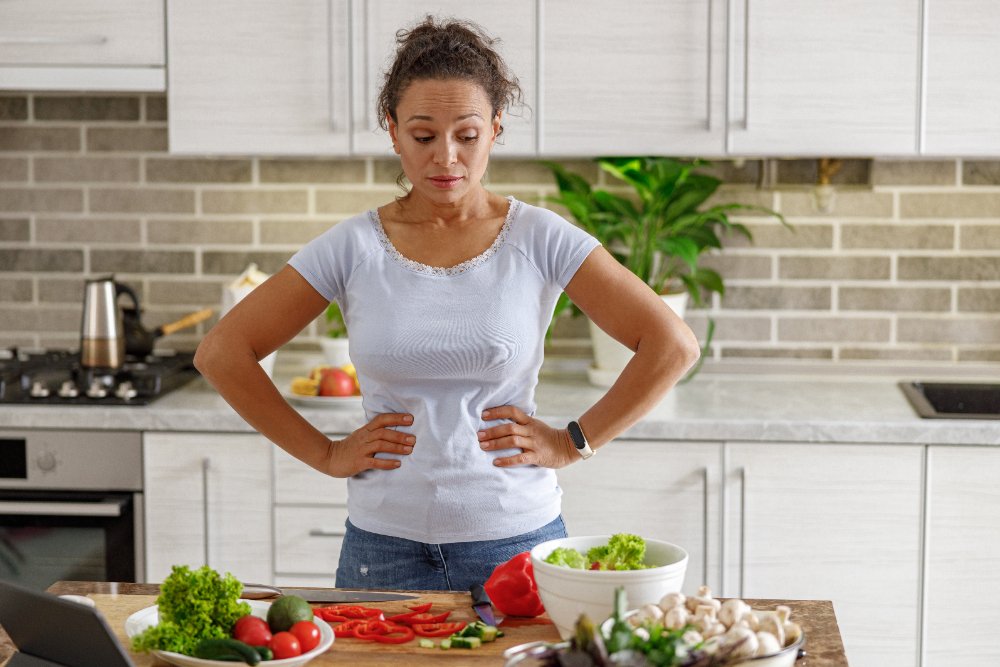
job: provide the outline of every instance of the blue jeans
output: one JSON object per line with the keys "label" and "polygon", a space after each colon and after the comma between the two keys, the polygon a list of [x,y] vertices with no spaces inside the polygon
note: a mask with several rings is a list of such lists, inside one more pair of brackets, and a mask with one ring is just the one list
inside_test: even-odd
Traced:
{"label": "blue jeans", "polygon": [[468,591],[471,584],[483,584],[496,566],[542,542],[567,536],[566,528],[560,516],[542,528],[506,539],[438,544],[430,544],[368,532],[355,526],[348,520],[336,576],[337,588]]}

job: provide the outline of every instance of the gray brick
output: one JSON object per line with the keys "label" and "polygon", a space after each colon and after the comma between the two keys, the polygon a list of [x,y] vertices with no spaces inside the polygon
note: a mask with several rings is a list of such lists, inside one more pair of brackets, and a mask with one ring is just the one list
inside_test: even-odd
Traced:
{"label": "gray brick", "polygon": [[265,183],[314,183],[318,184],[341,183],[364,183],[366,178],[366,169],[365,162],[359,159],[345,160],[321,159],[261,159],[259,166],[260,182]]}
{"label": "gray brick", "polygon": [[54,96],[36,95],[34,99],[34,118],[41,121],[58,120],[101,121],[137,121],[139,117],[139,99],[133,96]]}
{"label": "gray brick", "polygon": [[982,225],[966,224],[961,225],[959,229],[960,247],[964,250],[1000,250],[1000,224],[995,223]]}
{"label": "gray brick", "polygon": [[841,280],[888,279],[890,275],[890,260],[886,257],[850,257],[842,256],[832,257],[826,256],[808,257],[801,256],[797,257],[779,257],[779,277],[783,279],[820,279]]}
{"label": "gray brick", "polygon": [[245,159],[180,158],[176,159],[149,158],[146,163],[146,181],[151,182],[170,182],[193,183],[211,182],[224,183],[249,183],[252,179],[252,161]]}
{"label": "gray brick", "polygon": [[27,97],[22,95],[0,95],[0,121],[8,121],[27,120],[28,116],[27,108],[28,110]]}
{"label": "gray brick", "polygon": [[[738,185],[729,186],[723,185],[702,205],[702,209],[725,204],[741,204],[747,206],[759,207],[770,209],[774,209],[774,192]],[[768,213],[757,210],[736,210],[729,212],[729,217],[733,219],[760,217],[771,217]]]}
{"label": "gray brick", "polygon": [[726,346],[721,348],[722,358],[771,358],[830,360],[833,356],[832,348],[790,348],[772,347],[762,348],[730,347]]}
{"label": "gray brick", "polygon": [[79,151],[81,147],[80,131],[76,128],[15,126],[6,128],[0,133],[0,151]]}
{"label": "gray brick", "polygon": [[41,278],[38,282],[38,294],[40,302],[49,303],[63,303],[82,304],[84,292],[84,277],[80,276],[71,279],[53,278]]}
{"label": "gray brick", "polygon": [[83,250],[37,249],[13,249],[0,247],[0,271],[25,272],[29,271],[46,272],[79,272],[83,270]]}
{"label": "gray brick", "polygon": [[164,189],[142,188],[127,189],[111,188],[93,188],[90,192],[90,210],[94,212],[123,213],[195,213],[195,191],[179,189]]}
{"label": "gray brick", "polygon": [[984,318],[914,318],[900,317],[897,324],[897,340],[901,342],[909,342],[955,344],[1000,344],[1000,317]]}
{"label": "gray brick", "polygon": [[[9,334],[0,331],[0,348],[6,348],[14,346],[31,348],[40,347],[45,347],[44,343],[40,345],[35,334],[19,334],[15,333]],[[75,342],[71,345],[49,346],[52,347],[75,347],[79,345],[79,336],[77,336]]]}
{"label": "gray brick", "polygon": [[79,332],[80,326],[80,306],[71,308],[22,306],[23,307],[11,307],[0,307],[0,322],[9,322],[14,324],[9,329],[17,331],[36,332],[40,331],[51,332],[67,332],[74,331]]}
{"label": "gray brick", "polygon": [[821,213],[815,209],[812,191],[782,191],[780,209],[783,214],[790,217],[833,216],[840,218],[861,217],[889,218],[892,214],[892,194],[853,189],[837,188],[830,213]]}
{"label": "gray brick", "polygon": [[167,120],[167,98],[163,95],[145,95],[145,117],[147,121],[159,122]]}
{"label": "gray brick", "polygon": [[[716,325],[713,341],[717,343],[729,341],[751,342],[768,341],[771,337],[771,321],[769,317],[732,315],[723,313],[719,315],[713,315]],[[702,318],[692,315],[685,317],[692,325],[700,321],[705,322]],[[705,336],[705,326],[700,326],[698,332],[699,340],[704,344]]]}
{"label": "gray brick", "polygon": [[202,194],[202,208],[205,213],[230,213],[237,214],[260,213],[268,214],[295,213],[306,213],[308,209],[308,198],[306,190],[204,190]]}
{"label": "gray brick", "polygon": [[34,162],[34,177],[37,182],[137,182],[139,178],[139,160],[134,158],[98,157],[69,157],[51,158],[37,157]]}
{"label": "gray brick", "polygon": [[36,239],[42,242],[71,242],[88,243],[92,242],[109,243],[138,243],[142,240],[139,220],[103,219],[68,219],[41,219],[36,221]]}
{"label": "gray brick", "polygon": [[[783,184],[804,184],[811,185],[817,183],[819,172],[819,159],[782,159],[776,160],[777,172],[777,182]],[[833,185],[867,185],[870,181],[871,161],[858,159],[841,159],[839,170],[829,179]]]}
{"label": "gray brick", "polygon": [[325,214],[353,215],[382,206],[392,201],[394,194],[386,190],[316,190],[316,213]]}
{"label": "gray brick", "polygon": [[194,256],[193,252],[140,250],[133,251],[119,250],[90,249],[91,271],[95,273],[111,272],[124,274],[171,273],[192,273],[195,267]]}
{"label": "gray brick", "polygon": [[930,312],[951,310],[951,290],[944,288],[897,288],[851,287],[841,286],[839,290],[838,302],[840,310],[885,311],[904,312]]}
{"label": "gray brick", "polygon": [[280,271],[294,252],[276,252],[258,251],[236,252],[205,251],[202,255],[202,273],[208,275],[216,275],[239,276],[250,262],[256,263],[261,271],[272,274]]}
{"label": "gray brick", "polygon": [[955,227],[950,225],[911,225],[889,224],[844,224],[841,228],[841,246],[846,249],[950,249],[954,247]]}
{"label": "gray brick", "polygon": [[26,218],[0,218],[0,241],[30,241],[30,220]]}
{"label": "gray brick", "polygon": [[120,127],[116,128],[94,127],[87,127],[86,132],[86,144],[88,152],[165,152],[168,148],[167,132],[166,128],[152,127]]}
{"label": "gray brick", "polygon": [[723,236],[723,243],[725,248],[737,248],[754,247],[763,249],[772,248],[788,248],[831,249],[833,245],[833,226],[828,224],[810,224],[804,223],[794,224],[789,228],[776,221],[772,223],[746,223],[745,225],[753,236],[752,242],[736,232]]}
{"label": "gray brick", "polygon": [[29,302],[33,300],[33,294],[32,281],[29,279],[22,279],[0,278],[0,302]]}
{"label": "gray brick", "polygon": [[1000,349],[982,349],[977,347],[973,349],[959,349],[958,354],[958,360],[961,362],[1000,362]]}
{"label": "gray brick", "polygon": [[943,218],[947,219],[966,218],[1000,217],[1000,194],[995,193],[973,192],[964,191],[953,193],[900,193],[900,216],[906,218]]}
{"label": "gray brick", "polygon": [[963,287],[958,290],[958,311],[973,312],[995,313],[1000,312],[1000,288],[987,288],[971,287],[967,288]]}
{"label": "gray brick", "polygon": [[[490,161],[485,180],[491,184],[545,185],[555,187],[555,181],[552,171],[538,161],[519,159],[503,159],[495,158]],[[568,160],[559,162],[564,168],[585,178],[593,185],[597,182],[599,169],[595,161],[589,160]],[[395,177],[399,170],[398,161],[395,162],[395,171],[387,169],[384,177],[376,179],[376,182],[384,182],[395,183]]]}
{"label": "gray brick", "polygon": [[898,260],[898,279],[903,280],[934,280],[947,281],[966,280],[971,281],[994,280],[1000,280],[1000,257],[978,257],[974,256],[958,257],[910,257],[900,256]]}
{"label": "gray brick", "polygon": [[253,240],[253,231],[252,222],[248,220],[239,221],[219,220],[151,220],[146,224],[149,243],[176,244],[250,244]]}
{"label": "gray brick", "polygon": [[186,280],[172,281],[151,281],[149,295],[146,302],[150,304],[182,305],[194,307],[209,307],[218,308],[221,303],[223,288],[223,281],[202,281]]}
{"label": "gray brick", "polygon": [[965,160],[962,166],[962,183],[967,186],[986,185],[1000,185],[1000,161],[970,160]]}
{"label": "gray brick", "polygon": [[398,176],[402,173],[402,170],[399,159],[376,159],[373,159],[373,179],[375,184],[395,184]]}
{"label": "gray brick", "polygon": [[829,310],[831,306],[831,288],[827,287],[746,286],[728,286],[725,295],[721,300],[723,308],[730,309],[804,310]]}
{"label": "gray brick", "polygon": [[5,182],[23,182],[27,180],[28,176],[28,162],[27,158],[5,157],[7,158],[0,158],[0,181]]}
{"label": "gray brick", "polygon": [[699,265],[718,271],[725,280],[734,279],[771,279],[773,258],[769,256],[749,255],[744,255],[733,253],[722,253],[703,256]]}
{"label": "gray brick", "polygon": [[709,167],[698,167],[698,172],[713,176],[728,184],[755,184],[759,182],[762,168],[762,160],[744,160],[739,167],[731,160],[721,160],[712,163]]}
{"label": "gray brick", "polygon": [[832,317],[798,318],[779,318],[777,324],[779,341],[824,342],[836,343],[857,342],[888,342],[890,335],[890,320],[886,318],[840,318]]}
{"label": "gray brick", "polygon": [[35,213],[46,212],[81,212],[83,208],[83,194],[81,189],[23,188],[14,188],[0,188],[0,211]]}
{"label": "gray brick", "polygon": [[956,165],[954,160],[874,160],[872,167],[872,185],[877,186],[906,185],[956,185]]}
{"label": "gray brick", "polygon": [[267,245],[302,245],[323,233],[337,223],[329,220],[324,221],[318,220],[282,220],[278,221],[260,221],[260,243]]}
{"label": "gray brick", "polygon": [[950,349],[921,347],[917,348],[848,348],[840,349],[839,358],[843,360],[922,361],[950,361],[952,357]]}

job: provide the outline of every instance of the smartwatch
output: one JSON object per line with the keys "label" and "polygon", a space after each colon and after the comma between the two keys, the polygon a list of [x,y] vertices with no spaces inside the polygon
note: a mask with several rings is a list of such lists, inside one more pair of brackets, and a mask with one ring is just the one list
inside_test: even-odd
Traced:
{"label": "smartwatch", "polygon": [[567,427],[568,432],[573,443],[577,451],[584,460],[588,459],[594,455],[595,451],[590,447],[581,427],[577,421],[570,421]]}

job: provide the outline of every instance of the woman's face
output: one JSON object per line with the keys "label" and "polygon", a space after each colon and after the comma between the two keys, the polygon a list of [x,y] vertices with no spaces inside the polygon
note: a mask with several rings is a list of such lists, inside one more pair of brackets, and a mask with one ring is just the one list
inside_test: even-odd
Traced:
{"label": "woman's face", "polygon": [[404,89],[396,109],[398,123],[388,118],[389,131],[396,151],[400,156],[402,169],[412,185],[414,192],[436,203],[455,203],[478,187],[487,167],[490,153],[500,129],[500,116],[493,118],[491,105],[485,90],[476,83],[460,79],[435,80],[415,80]]}

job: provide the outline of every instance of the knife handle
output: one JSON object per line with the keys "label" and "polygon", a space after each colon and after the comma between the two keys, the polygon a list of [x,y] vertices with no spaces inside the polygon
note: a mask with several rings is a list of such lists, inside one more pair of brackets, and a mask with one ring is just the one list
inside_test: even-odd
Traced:
{"label": "knife handle", "polygon": [[470,591],[473,601],[473,605],[480,604],[487,604],[492,605],[492,602],[482,584],[474,584],[470,586]]}

